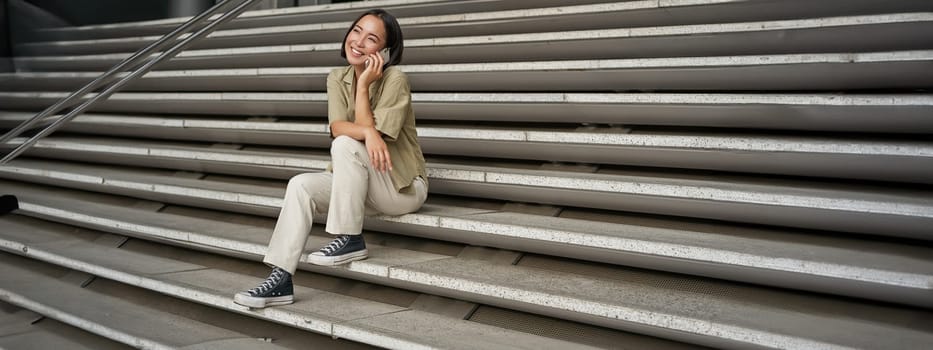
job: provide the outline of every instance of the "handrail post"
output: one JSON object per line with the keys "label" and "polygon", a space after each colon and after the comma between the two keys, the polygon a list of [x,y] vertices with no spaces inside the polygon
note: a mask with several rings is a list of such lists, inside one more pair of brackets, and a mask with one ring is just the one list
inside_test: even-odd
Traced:
{"label": "handrail post", "polygon": [[[107,98],[125,85],[146,73],[156,64],[173,57],[197,40],[210,33],[218,26],[234,18],[243,12],[258,0],[244,0],[242,3],[205,26],[146,63],[104,90],[52,123],[7,154],[0,160],[0,164],[5,164],[35,144],[39,139],[48,135],[101,100]],[[70,103],[77,96],[84,96],[93,89],[94,84],[99,85],[106,74],[115,75],[116,67],[103,75],[76,92],[23,123],[15,129],[0,138],[0,146],[4,145],[41,119],[47,117],[62,108],[66,103]],[[232,0],[225,0],[189,21],[171,33],[177,37],[180,33],[179,29],[186,26],[190,27],[195,19],[202,21],[212,15],[206,12],[218,9]],[[160,46],[153,44],[131,57],[137,59],[152,52],[140,53]],[[118,65],[122,68],[127,67],[129,59]],[[159,39],[163,43],[168,41]]]}

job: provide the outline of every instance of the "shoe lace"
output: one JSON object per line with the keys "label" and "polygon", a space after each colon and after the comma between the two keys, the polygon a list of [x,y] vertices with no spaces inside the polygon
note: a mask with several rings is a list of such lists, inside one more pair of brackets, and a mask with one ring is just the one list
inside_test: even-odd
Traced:
{"label": "shoe lace", "polygon": [[320,251],[327,255],[331,254],[336,251],[343,247],[349,240],[349,236],[343,235],[345,236],[340,236],[330,242],[327,246],[323,247]]}
{"label": "shoe lace", "polygon": [[248,293],[252,295],[259,295],[263,294],[272,289],[283,279],[285,272],[284,270],[277,268],[272,271],[269,277],[258,286],[254,288],[249,290]]}

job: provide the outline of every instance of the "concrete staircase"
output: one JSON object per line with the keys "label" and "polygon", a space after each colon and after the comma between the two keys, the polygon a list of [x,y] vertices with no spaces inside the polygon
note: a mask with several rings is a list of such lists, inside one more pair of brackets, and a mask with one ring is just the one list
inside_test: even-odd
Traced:
{"label": "concrete staircase", "polygon": [[[933,212],[933,22],[933,3],[926,1],[706,1],[458,1],[390,0],[250,12],[40,142],[24,156],[0,168],[0,192],[18,196],[21,209],[0,218],[0,296],[0,346],[19,347],[41,341],[77,348],[217,348],[221,347],[434,348],[827,348],[917,349],[933,343]],[[295,305],[249,311],[232,303],[232,294],[255,284],[269,272],[261,262],[289,176],[323,169],[329,160],[324,75],[339,62],[339,41],[350,19],[370,7],[383,7],[398,15],[406,36],[405,64],[431,183],[429,202],[416,214],[368,217],[365,226],[371,258],[331,269],[300,262]],[[42,41],[18,45],[17,73],[0,74],[0,128],[9,129],[184,20],[168,20],[45,30]],[[307,248],[313,250],[329,238],[316,226]]]}

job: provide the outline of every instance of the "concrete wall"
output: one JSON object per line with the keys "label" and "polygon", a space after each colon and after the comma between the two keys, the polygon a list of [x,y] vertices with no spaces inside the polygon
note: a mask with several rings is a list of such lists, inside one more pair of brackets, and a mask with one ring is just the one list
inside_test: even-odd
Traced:
{"label": "concrete wall", "polygon": [[68,22],[52,13],[33,4],[24,0],[4,0],[6,3],[5,9],[7,12],[7,36],[10,41],[12,56],[18,55],[15,49],[17,43],[27,42],[36,40],[33,36],[35,29],[44,27],[67,26]]}
{"label": "concrete wall", "polygon": [[[164,18],[193,16],[204,11],[220,0],[54,0],[0,0],[0,73],[16,70],[10,57],[16,56],[15,43],[34,41],[32,35],[34,28],[76,25],[86,25],[160,19]],[[314,5],[352,1],[357,0],[263,0],[252,10]]]}
{"label": "concrete wall", "polygon": [[12,55],[11,47],[10,28],[8,17],[7,0],[0,0],[0,72],[8,72],[13,71],[13,67],[11,59]]}
{"label": "concrete wall", "polygon": [[29,3],[56,15],[73,25],[81,25],[109,23],[158,19],[170,17],[189,16],[195,15],[211,6],[215,2],[211,0],[135,0],[131,1],[121,0],[84,0],[80,1],[68,0],[24,0]]}
{"label": "concrete wall", "polygon": [[360,1],[358,0],[264,0],[251,9],[263,9],[282,8],[302,6],[307,6],[354,1]]}

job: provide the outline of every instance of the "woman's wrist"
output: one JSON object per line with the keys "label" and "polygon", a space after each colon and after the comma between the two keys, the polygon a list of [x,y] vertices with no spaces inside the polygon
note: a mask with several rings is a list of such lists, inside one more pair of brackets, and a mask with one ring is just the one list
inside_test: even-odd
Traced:
{"label": "woman's wrist", "polygon": [[358,84],[356,88],[356,95],[358,96],[363,95],[368,96],[369,92],[369,90],[368,86],[364,86],[360,84]]}
{"label": "woman's wrist", "polygon": [[375,127],[370,126],[365,128],[364,131],[364,137],[365,139],[369,139],[371,137],[379,137],[381,138],[379,131],[375,129]]}

